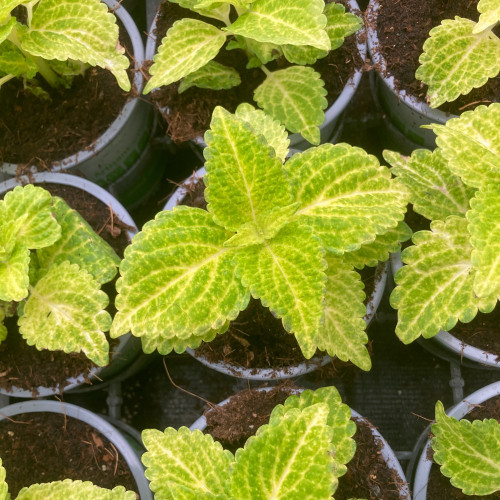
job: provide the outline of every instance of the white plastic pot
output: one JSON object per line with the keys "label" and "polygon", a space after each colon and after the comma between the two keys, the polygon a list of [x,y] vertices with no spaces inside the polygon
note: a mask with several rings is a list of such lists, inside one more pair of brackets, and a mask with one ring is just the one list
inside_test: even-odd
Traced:
{"label": "white plastic pot", "polygon": [[[144,60],[144,48],[141,36],[132,18],[116,0],[102,0],[112,9],[125,28],[132,42],[134,59],[136,67],[132,84],[139,96],[128,99],[119,115],[99,138],[84,150],[52,164],[51,171],[73,173],[78,172],[97,184],[106,188],[123,202],[129,208],[139,204],[146,199],[162,172],[160,160],[151,147],[150,140],[156,126],[154,114],[151,104],[140,95],[144,82],[143,74],[139,70]],[[18,165],[10,163],[0,163],[0,181],[17,175]],[[36,172],[35,168],[31,166],[30,172]]]}
{"label": "white plastic pot", "polygon": [[[320,127],[321,144],[328,142],[336,143],[342,131],[344,113],[347,107],[354,95],[360,83],[363,71],[361,68],[356,68],[354,73],[347,81],[342,92],[336,100],[325,112],[325,120]],[[152,60],[156,50],[156,38],[155,34],[156,26],[156,16],[151,25],[146,43],[145,56],[146,61]],[[290,143],[289,147],[302,151],[312,146],[309,142],[304,139],[299,133],[294,133],[289,135]],[[367,51],[365,30],[363,28],[355,34],[357,46],[360,58],[365,62]],[[361,15],[360,9],[356,0],[346,0],[348,11]],[[196,138],[193,142],[202,149],[207,146],[202,136]],[[168,114],[168,109],[163,109],[159,111],[163,114]]]}
{"label": "white plastic pot", "polygon": [[[316,356],[307,361],[281,369],[261,368],[248,369],[237,365],[226,362],[214,362],[196,353],[195,350],[188,348],[186,351],[206,366],[226,375],[252,380],[277,380],[297,377],[304,374],[309,373],[329,363],[331,359],[329,355]],[[376,271],[377,280],[371,297],[367,306],[367,313],[364,318],[368,326],[374,317],[383,295],[387,281],[388,267],[388,262],[379,264]],[[182,202],[188,191],[183,185],[189,186],[195,183],[205,175],[206,171],[204,166],[195,172],[194,177],[188,179],[176,189],[163,208],[163,210],[171,210],[176,206]]]}
{"label": "white plastic pot", "polygon": [[[404,91],[397,90],[394,84],[394,77],[389,74],[387,68],[387,63],[380,50],[376,26],[379,7],[379,0],[370,0],[365,14],[366,22],[368,50],[376,69],[376,77],[371,81],[374,97],[397,130],[393,132],[393,127],[387,127],[386,131],[394,143],[399,144],[408,153],[408,146],[413,144],[412,149],[423,147],[430,149],[435,148],[435,135],[433,131],[428,129],[424,129],[420,127],[431,123],[444,124],[449,119],[456,116],[436,109],[432,109],[424,102],[418,100]],[[398,131],[404,135],[403,139],[399,136]]]}
{"label": "white plastic pot", "polygon": [[[423,447],[417,446],[413,453],[419,458],[413,481],[413,496],[414,500],[427,500],[427,487],[431,468],[433,463],[432,456],[431,440],[428,437]],[[476,405],[480,405],[486,401],[496,396],[500,395],[500,382],[495,382],[478,390],[469,396],[446,412],[448,416],[453,417],[459,420],[471,411]],[[429,428],[427,428],[422,435],[420,442],[429,434]]]}
{"label": "white plastic pot", "polygon": [[[449,361],[452,359],[461,361],[465,359],[469,361],[474,368],[485,367],[491,369],[500,369],[500,360],[497,355],[490,353],[466,343],[451,334],[451,333],[441,330],[437,335],[429,339],[418,338],[418,342],[423,346],[434,354]],[[401,251],[390,255],[391,270],[394,276],[403,265],[401,258]]]}
{"label": "white plastic pot", "polygon": [[152,492],[149,487],[149,483],[144,474],[144,468],[140,459],[141,455],[139,449],[135,450],[123,435],[112,425],[103,418],[90,411],[75,405],[61,402],[40,400],[38,401],[28,401],[14,404],[1,408],[0,413],[0,421],[6,418],[10,419],[22,413],[40,413],[45,412],[62,414],[79,420],[91,426],[107,438],[121,454],[134,478],[141,498],[143,500],[153,500]]}
{"label": "white plastic pot", "polygon": [[[0,183],[0,195],[12,189],[17,185],[31,183],[37,184],[45,182],[73,186],[91,194],[113,210],[120,220],[135,229],[127,231],[130,241],[137,232],[136,226],[132,218],[120,202],[105,190],[92,182],[82,178],[66,174],[56,173],[38,173],[28,178],[10,179]],[[108,380],[129,367],[142,353],[140,339],[128,334],[119,339],[118,345],[113,348],[110,364],[105,367],[96,367],[89,373],[89,377],[94,386],[85,386],[98,388],[100,381]],[[10,392],[0,388],[0,394],[7,396],[22,398],[32,398],[32,391],[12,387]],[[63,392],[74,390],[84,386],[85,379],[83,374],[75,378],[68,379],[68,384],[64,387]],[[44,397],[60,393],[57,388],[38,387],[38,397]]]}

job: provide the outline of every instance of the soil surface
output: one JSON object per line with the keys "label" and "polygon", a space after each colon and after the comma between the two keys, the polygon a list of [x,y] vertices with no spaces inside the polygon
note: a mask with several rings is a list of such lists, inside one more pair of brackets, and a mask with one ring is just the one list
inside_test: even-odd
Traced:
{"label": "soil surface", "polygon": [[[152,99],[160,109],[168,107],[162,114],[167,124],[167,134],[178,143],[202,136],[209,127],[213,109],[218,105],[222,106],[232,113],[241,102],[248,102],[257,107],[253,99],[253,92],[264,79],[266,74],[258,68],[246,69],[247,55],[239,49],[227,51],[224,45],[215,60],[227,66],[235,68],[241,76],[241,84],[228,90],[215,90],[193,87],[179,95],[178,91],[179,83],[174,83],[152,92]],[[312,67],[321,75],[328,93],[326,97],[330,106],[337,99],[349,78],[353,75],[356,68],[361,68],[364,63],[358,55],[355,36],[350,36],[339,49],[330,52],[328,56],[316,62]],[[199,15],[172,2],[162,2],[156,31],[157,43],[161,42],[165,34],[175,21],[184,18],[193,18],[222,27],[222,23]],[[271,71],[286,68],[290,65],[283,56],[265,66]]]}
{"label": "soil surface", "polygon": [[[61,351],[40,351],[33,346],[29,346],[18,331],[16,316],[7,319],[5,323],[9,332],[6,340],[0,344],[0,387],[8,391],[13,385],[26,390],[31,390],[36,396],[36,388],[40,386],[49,387],[59,387],[61,392],[68,378],[77,376],[83,373],[86,377],[89,372],[95,365],[82,353],[75,353],[67,354]],[[126,232],[127,226],[114,215],[110,217],[110,208],[91,195],[71,186],[65,186],[50,184],[40,184],[53,194],[62,197],[73,209],[77,210],[96,232],[112,246],[121,258],[129,241]],[[103,286],[103,290],[110,296],[110,304],[107,308],[110,314],[114,314],[114,298],[115,294],[114,281]],[[112,346],[118,343],[117,339],[109,340],[111,354],[113,350]]]}
{"label": "soil surface", "polygon": [[[380,0],[380,7],[376,25],[379,41],[379,49],[387,62],[387,74],[395,76],[395,85],[400,90],[405,90],[411,95],[422,101],[426,101],[427,86],[415,79],[415,72],[419,65],[419,57],[423,50],[423,45],[428,36],[429,30],[440,24],[443,19],[452,19],[457,16],[477,21],[479,17],[477,6],[478,0]],[[458,114],[464,111],[473,109],[480,104],[487,104],[500,101],[500,76],[488,80],[487,84],[479,89],[475,89],[465,96],[461,96],[456,100],[439,107],[443,111]],[[494,31],[497,35],[498,28]]]}
{"label": "soil surface", "polygon": [[[127,93],[120,89],[114,76],[107,70],[97,67],[87,69],[84,75],[75,77],[70,89],[53,89],[39,76],[39,84],[50,94],[50,101],[37,97],[30,91],[24,89],[22,80],[16,79],[11,80],[2,86],[0,93],[0,162],[19,164],[19,174],[25,166],[33,165],[42,170],[50,170],[52,163],[61,160],[88,148],[109,126],[119,114],[128,98],[134,95],[135,91]],[[132,46],[125,29],[121,28],[120,42],[126,49],[126,53],[131,60]],[[128,69],[129,78],[133,81],[133,70]]]}
{"label": "soil surface", "polygon": [[18,415],[13,419],[0,420],[0,453],[6,473],[6,479],[12,499],[16,497],[20,489],[31,484],[49,482],[66,479],[89,481],[100,487],[113,488],[121,484],[128,490],[138,491],[135,481],[124,459],[115,447],[107,438],[91,426],[79,420],[56,413],[27,413]]}

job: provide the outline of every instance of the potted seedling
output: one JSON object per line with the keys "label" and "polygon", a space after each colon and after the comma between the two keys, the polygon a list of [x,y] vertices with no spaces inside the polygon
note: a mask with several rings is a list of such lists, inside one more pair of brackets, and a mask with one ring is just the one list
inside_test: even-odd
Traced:
{"label": "potted seedling", "polygon": [[288,140],[285,130],[261,111],[246,105],[233,115],[218,106],[214,111],[210,130],[205,135],[206,180],[205,198],[209,204],[207,210],[185,206],[158,213],[155,220],[148,222],[126,250],[120,269],[121,276],[117,282],[117,310],[110,333],[114,338],[129,331],[141,338],[144,352],[182,352],[188,347],[194,348],[227,330],[228,326],[249,303],[250,296],[258,300],[282,321],[285,330],[294,334],[305,358],[310,359],[318,349],[368,370],[372,364],[365,344],[367,340],[361,276],[354,270],[388,258],[388,251],[404,240],[407,230],[401,222],[406,206],[406,191],[375,158],[362,150],[345,144],[327,144],[294,155],[285,163]]}
{"label": "potted seedling", "polygon": [[[278,5],[268,0],[246,1],[180,1],[173,2],[198,14],[198,19],[186,17],[175,22],[161,42],[150,70],[151,77],[144,90],[145,94],[156,88],[180,81],[179,89],[181,93],[194,86],[204,89],[223,90],[240,85],[241,77],[236,68],[222,63],[216,57],[228,51],[237,51],[234,57],[245,59],[247,69],[255,68],[262,71],[253,91],[253,99],[258,106],[284,125],[290,132],[301,134],[292,139],[292,146],[302,148],[328,140],[334,126],[357,86],[361,75],[360,71],[348,86],[352,87],[329,114],[330,124],[320,133],[320,127],[325,121],[325,110],[327,103],[325,86],[321,76],[311,65],[342,45],[345,38],[359,30],[363,24],[361,18],[350,12],[345,12],[345,7],[337,2],[326,3],[322,0],[303,2],[282,2]],[[350,2],[352,9],[359,11],[355,2]]]}
{"label": "potted seedling", "polygon": [[398,311],[397,335],[406,344],[422,336],[425,340],[435,336],[439,342],[452,348],[457,354],[496,368],[500,366],[495,355],[482,353],[480,349],[469,348],[445,332],[454,327],[458,321],[465,323],[472,321],[479,311],[486,313],[492,312],[500,295],[500,216],[500,152],[497,141],[500,122],[500,103],[466,112],[442,125],[430,125],[437,136],[438,148],[434,151],[416,150],[409,159],[392,152],[384,152],[385,159],[394,166],[392,171],[409,189],[414,210],[431,220],[430,231],[418,231],[413,236],[413,245],[402,252],[401,258],[406,265],[395,273],[396,286],[391,296],[391,303]]}

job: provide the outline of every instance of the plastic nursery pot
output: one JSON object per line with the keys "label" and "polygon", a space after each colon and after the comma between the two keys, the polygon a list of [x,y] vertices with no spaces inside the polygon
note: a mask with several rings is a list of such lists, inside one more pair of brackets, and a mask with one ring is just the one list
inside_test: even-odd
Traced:
{"label": "plastic nursery pot", "polygon": [[[111,208],[120,220],[135,229],[127,231],[130,241],[137,232],[136,225],[127,211],[120,202],[104,189],[88,180],[71,175],[58,173],[38,173],[28,177],[22,177],[18,179],[10,179],[0,183],[0,195],[12,189],[17,185],[31,183],[35,184],[45,182],[73,186],[89,193]],[[89,378],[94,383],[90,386],[86,384],[84,374],[68,379],[68,384],[63,388],[63,392],[72,391],[76,392],[81,389],[90,390],[99,388],[99,383],[109,380],[130,367],[142,354],[142,350],[140,340],[128,334],[120,338],[118,345],[113,348],[110,364],[104,367],[96,367],[91,370]],[[33,398],[31,391],[21,389],[14,386],[8,391],[0,388],[0,394],[11,397],[26,398]],[[59,388],[37,387],[38,397],[44,397],[60,393]]]}
{"label": "plastic nursery pot", "polygon": [[[427,493],[427,489],[431,468],[433,464],[432,455],[431,439],[428,438],[430,427],[428,427],[422,434],[413,452],[414,456],[418,461],[413,479],[412,486],[413,496],[414,500],[425,500],[428,498]],[[500,381],[491,384],[480,389],[470,395],[446,412],[449,417],[453,417],[457,419],[461,419],[478,405],[480,405],[490,399],[500,395]],[[421,444],[425,441],[425,444]]]}
{"label": "plastic nursery pot", "polygon": [[[380,445],[382,456],[388,467],[396,472],[399,477],[397,483],[400,488],[399,494],[401,500],[410,500],[410,492],[406,478],[402,468],[393,450],[381,434],[367,419],[351,408],[351,415],[368,423],[371,432],[376,442]],[[190,430],[193,431],[197,429],[203,432],[206,428],[207,424],[206,418],[203,414],[190,426]],[[231,398],[231,396],[218,404],[218,406],[223,406],[229,402]],[[270,391],[272,387],[267,387],[263,388],[258,388],[253,390],[260,391]],[[300,394],[304,389],[294,389],[291,394]]]}
{"label": "plastic nursery pot", "polygon": [[88,410],[72,404],[50,401],[38,400],[40,401],[29,401],[13,404],[0,409],[0,421],[7,418],[11,419],[17,415],[24,413],[39,413],[46,412],[62,414],[84,422],[94,428],[108,439],[121,454],[134,478],[141,498],[143,500],[152,500],[153,496],[149,487],[149,483],[144,474],[144,468],[140,459],[142,451],[139,444],[134,448],[126,437],[112,425],[100,416]]}
{"label": "plastic nursery pot", "polygon": [[[156,125],[154,114],[151,104],[145,98],[140,96],[144,83],[143,74],[139,71],[144,59],[144,48],[141,36],[132,18],[116,0],[103,0],[114,12],[125,28],[133,45],[133,58],[136,68],[133,79],[133,87],[138,96],[128,99],[120,113],[103,134],[93,143],[83,150],[52,164],[50,171],[72,173],[78,171],[88,179],[107,189],[129,208],[139,205],[146,200],[162,173],[160,158],[154,152],[149,141],[154,132]],[[0,181],[16,176],[19,164],[0,163]],[[36,168],[30,167],[31,172],[35,172]]]}
{"label": "plastic nursery pot", "polygon": [[[297,377],[313,371],[329,363],[331,359],[329,355],[315,356],[305,362],[279,369],[263,368],[255,368],[249,369],[233,364],[225,362],[216,362],[209,360],[205,357],[197,354],[195,350],[189,348],[185,351],[206,366],[226,375],[251,380],[278,380]],[[374,290],[367,305],[367,313],[364,318],[368,326],[374,317],[383,295],[387,280],[388,267],[388,263],[379,263],[376,272],[376,278]],[[163,210],[171,210],[176,206],[181,203],[188,192],[186,186],[196,183],[205,175],[206,171],[204,166],[196,171],[194,175],[188,179],[175,190],[163,208]]]}
{"label": "plastic nursery pot", "polygon": [[[500,357],[495,354],[487,352],[464,342],[448,332],[441,330],[437,335],[429,339],[420,338],[417,340],[421,345],[432,353],[447,361],[456,360],[463,364],[476,368],[484,368],[500,370]],[[401,259],[401,252],[391,254],[390,259],[391,270],[393,275],[404,265]]]}
{"label": "plastic nursery pot", "polygon": [[[320,127],[321,144],[328,142],[336,143],[342,131],[344,113],[347,107],[354,95],[360,83],[363,71],[362,68],[356,68],[353,74],[347,81],[341,93],[335,101],[325,112],[325,120]],[[156,15],[149,30],[145,51],[145,61],[152,60],[156,50],[156,34],[155,36],[157,16]],[[366,42],[365,30],[364,27],[355,33],[357,47],[359,55],[362,61],[366,60],[367,51]],[[299,133],[294,133],[289,135],[290,143],[289,147],[295,149],[302,151],[312,146],[309,142],[304,139]],[[346,4],[350,12],[361,15],[361,11],[356,0],[346,0]],[[200,136],[192,141],[198,146],[203,149],[206,145],[204,138]],[[168,109],[160,109],[161,114],[168,114]],[[151,4],[147,7],[151,10],[151,5],[154,5],[155,0],[150,0]]]}
{"label": "plastic nursery pot", "polygon": [[371,78],[372,90],[375,99],[388,117],[394,127],[386,126],[386,132],[392,142],[398,145],[407,152],[420,147],[431,149],[435,148],[435,135],[432,130],[422,129],[421,126],[432,123],[443,124],[449,119],[455,116],[436,109],[432,109],[425,103],[408,94],[403,90],[397,90],[394,83],[394,77],[389,74],[386,61],[380,50],[377,32],[377,19],[380,6],[379,0],[371,0],[365,12],[368,49],[376,71],[375,78]]}

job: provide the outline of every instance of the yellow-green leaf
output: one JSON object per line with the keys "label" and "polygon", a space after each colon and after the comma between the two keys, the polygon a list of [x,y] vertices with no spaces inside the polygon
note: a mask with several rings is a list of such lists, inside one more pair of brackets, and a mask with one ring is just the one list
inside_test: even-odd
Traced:
{"label": "yellow-green leaf", "polygon": [[363,25],[363,20],[359,17],[351,13],[346,13],[343,4],[332,2],[326,5],[324,12],[327,18],[327,22],[326,31],[331,42],[331,51],[339,47],[343,44],[345,38],[359,30]]}
{"label": "yellow-green leaf", "polygon": [[0,299],[7,302],[12,301],[21,301],[28,295],[30,251],[24,244],[17,243],[9,257],[5,260],[0,261]]}
{"label": "yellow-green leaf", "polygon": [[480,0],[477,6],[478,10],[480,14],[479,20],[474,28],[473,33],[479,33],[482,31],[492,27],[500,21],[500,3],[496,0]]}
{"label": "yellow-green leaf", "polygon": [[194,86],[201,88],[218,90],[231,88],[240,84],[241,80],[237,71],[233,68],[228,67],[214,61],[210,61],[206,65],[184,77],[179,86],[178,92],[181,93]]}

